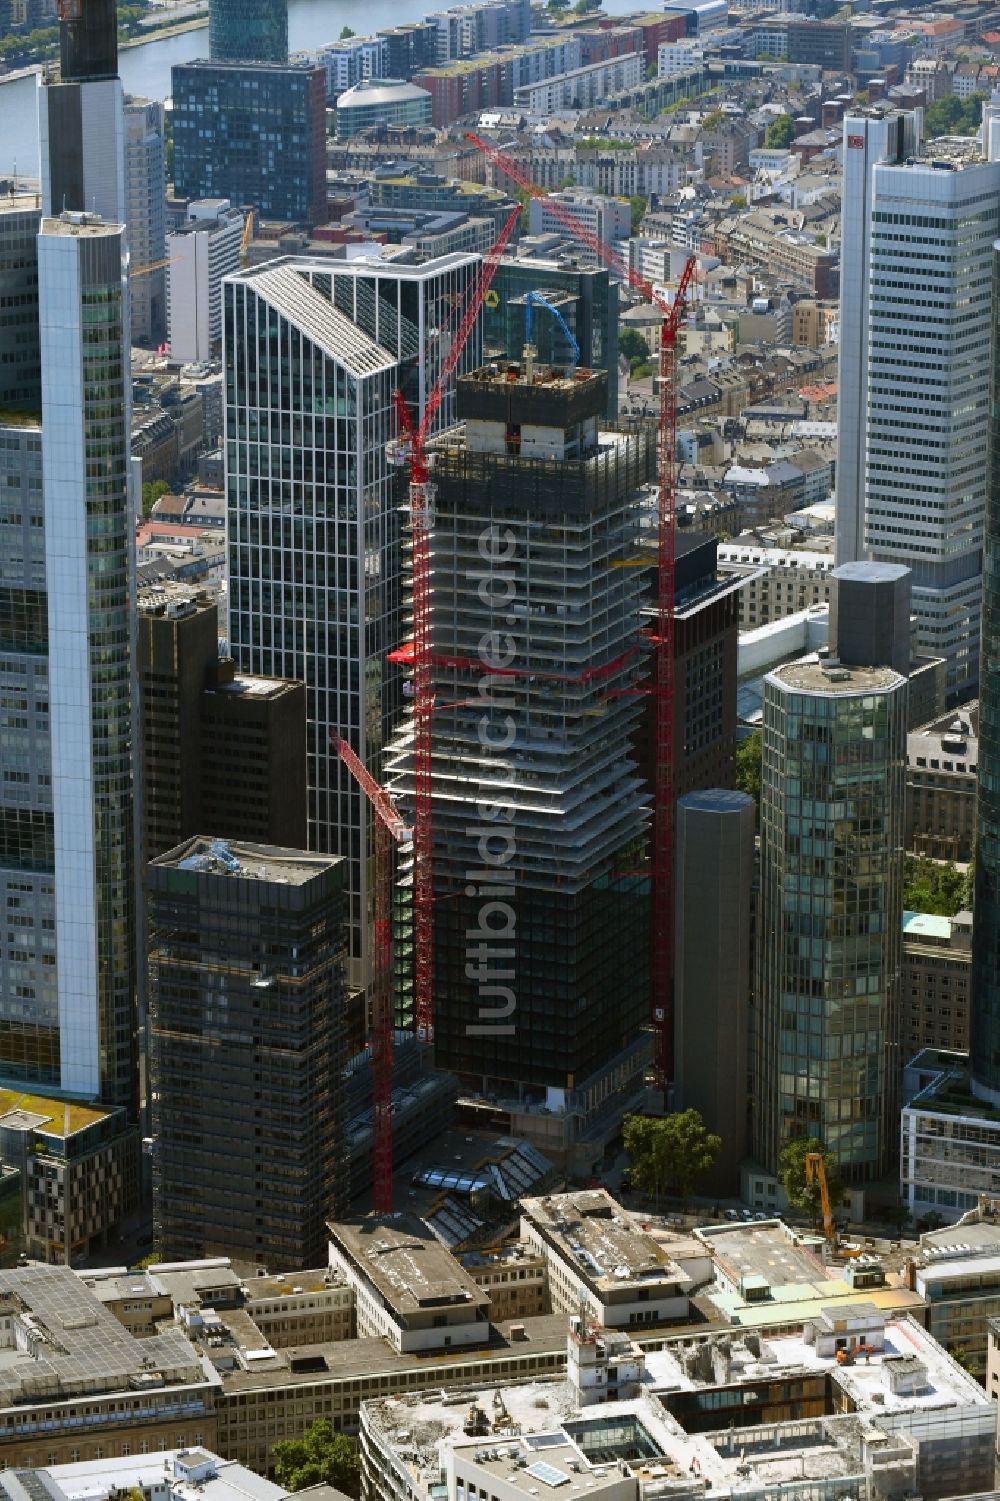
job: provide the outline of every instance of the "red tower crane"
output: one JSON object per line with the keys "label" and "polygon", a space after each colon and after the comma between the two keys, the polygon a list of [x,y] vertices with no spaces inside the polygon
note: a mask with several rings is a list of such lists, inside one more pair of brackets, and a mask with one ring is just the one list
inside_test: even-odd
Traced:
{"label": "red tower crane", "polygon": [[431,663],[430,569],[429,533],[433,517],[433,493],[425,450],[426,439],[477,318],[519,214],[519,208],[511,212],[481,266],[469,300],[416,430],[401,391],[393,395],[403,440],[393,446],[399,462],[410,461],[410,489],[413,615],[413,640],[410,648],[393,654],[394,659],[412,662],[414,679],[415,761],[414,825],[411,829],[397,812],[387,791],[376,781],[347,742],[333,736],[336,751],[372,805],[375,818],[375,904],[371,1034],[373,1085],[373,1199],[375,1213],[391,1212],[393,1155],[391,1106],[394,1032],[392,990],[392,843],[413,843],[414,979],[417,1036],[423,1041],[433,1041],[433,834],[431,792],[431,714],[434,708]]}
{"label": "red tower crane", "polygon": [[433,523],[434,488],[425,451],[426,440],[496,272],[498,262],[519,218],[520,208],[511,211],[493,245],[483,260],[473,291],[416,428],[402,393],[397,390],[394,397],[403,440],[395,449],[400,462],[409,459],[411,474],[410,493],[413,641],[409,655],[413,669],[414,738],[414,790],[413,891],[415,1021],[418,1039],[433,1043],[434,1021],[433,847],[431,717],[433,710],[432,644],[430,582],[430,529]]}
{"label": "red tower crane", "polygon": [[545,202],[548,210],[578,240],[592,250],[609,269],[663,312],[659,354],[660,397],[658,430],[659,466],[657,534],[657,580],[654,696],[655,710],[653,879],[651,977],[654,1066],[658,1086],[664,1088],[672,1081],[674,1061],[673,1022],[674,826],[674,643],[676,570],[676,339],[696,265],[693,255],[685,263],[672,304],[664,299],[648,280],[629,267],[611,246],[582,224],[570,209],[535,185],[516,162],[472,132],[465,135],[495,167],[531,197]]}

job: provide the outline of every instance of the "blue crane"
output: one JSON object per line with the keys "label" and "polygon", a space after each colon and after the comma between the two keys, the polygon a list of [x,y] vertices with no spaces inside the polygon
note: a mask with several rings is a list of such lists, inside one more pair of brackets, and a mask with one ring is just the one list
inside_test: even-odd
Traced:
{"label": "blue crane", "polygon": [[527,346],[532,346],[533,309],[536,304],[549,310],[556,320],[571,347],[572,355],[569,371],[573,373],[580,359],[580,347],[561,312],[554,304],[537,291],[529,290],[525,297],[525,341]]}

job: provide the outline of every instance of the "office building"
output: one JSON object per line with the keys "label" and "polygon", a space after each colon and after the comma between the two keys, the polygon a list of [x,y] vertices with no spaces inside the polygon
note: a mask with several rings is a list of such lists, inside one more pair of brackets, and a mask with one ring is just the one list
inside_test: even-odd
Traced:
{"label": "office building", "polygon": [[288,57],[288,23],[287,0],[209,0],[209,56],[213,62],[254,62],[284,64]]}
{"label": "office building", "polygon": [[[979,712],[978,787],[975,898],[976,921],[973,941],[971,1067],[974,1092],[992,1106],[1000,1105],[1000,673],[1000,519],[1000,345],[995,338],[991,365],[989,421],[990,473],[983,576],[982,665]],[[993,332],[1000,319],[1000,240],[993,250]]]}
{"label": "office building", "polygon": [[985,519],[992,243],[1000,223],[1000,161],[984,161],[974,143],[935,144],[933,158],[919,158],[913,137],[914,115],[895,114],[882,118],[850,113],[845,117],[844,238],[839,389],[849,392],[840,425],[838,459],[838,563],[867,557],[910,567],[918,650],[946,658],[949,695],[968,696],[978,679],[983,529]]}
{"label": "office building", "polygon": [[911,663],[911,574],[909,569],[898,565],[858,561],[840,564],[833,572],[830,600],[830,637],[833,654],[846,666],[888,665],[904,677],[909,674]]}
{"label": "office building", "polygon": [[701,1190],[727,1196],[737,1190],[740,1163],[747,1152],[749,1112],[747,1067],[751,968],[751,927],[756,813],[753,798],[735,790],[713,789],[688,793],[678,799],[675,816],[676,871],[675,878],[674,994],[675,1046],[674,1102],[677,1109],[697,1108],[709,1129],[721,1136],[722,1150]]}
{"label": "office building", "polygon": [[907,734],[905,835],[907,851],[932,858],[964,862],[971,860],[976,842],[979,747],[978,738],[979,706],[973,703],[943,715]]}
{"label": "office building", "polygon": [[[478,276],[481,258],[473,253],[454,253],[421,260],[412,250],[402,252],[396,247],[371,246],[362,255],[345,262],[296,261],[296,271],[340,313],[397,361],[395,380],[414,416],[423,412],[451,346],[441,331],[458,327]],[[459,375],[476,367],[483,356],[479,326],[474,328],[458,362]],[[455,423],[455,392],[452,386],[444,394],[431,430],[439,431]]]}
{"label": "office building", "polygon": [[[42,397],[42,432],[20,429],[27,494],[44,479],[42,504],[44,567],[36,545],[32,565],[34,612],[20,615],[21,649],[34,654],[31,666],[36,730],[48,727],[47,755],[38,756],[24,729],[14,732],[24,746],[5,759],[6,775],[40,811],[14,820],[33,875],[21,878],[38,925],[26,957],[31,968],[39,961],[52,977],[41,991],[30,982],[11,986],[5,997],[24,1029],[18,1076],[53,1081],[53,1050],[58,1037],[58,1082],[64,1090],[122,1105],[133,1105],[135,972],[132,881],[131,660],[128,605],[130,377],[124,228],[78,215],[42,220],[38,248]],[[47,674],[41,688],[46,646]]]}
{"label": "office building", "polygon": [[904,911],[903,920],[900,1023],[901,1056],[904,1066],[925,1048],[969,1053],[971,988],[972,912],[961,912],[952,917]]}
{"label": "office building", "polygon": [[[225,284],[226,442],[231,651],[240,670],[255,676],[292,678],[307,684],[309,849],[344,856],[350,984],[364,987],[368,982],[373,911],[371,886],[372,822],[368,802],[339,759],[330,736],[345,737],[377,778],[382,774],[382,751],[398,712],[402,687],[387,655],[400,644],[399,498],[385,448],[393,430],[392,397],[397,371],[394,357],[340,312],[294,263],[280,262],[242,273]],[[293,510],[303,492],[312,497],[304,513]]]}
{"label": "office building", "polygon": [[[561,1164],[597,1150],[598,1133],[588,1131],[598,1101],[608,1132],[615,1117],[613,1101],[635,1097],[647,1040],[648,887],[625,852],[644,837],[649,806],[630,746],[639,710],[641,580],[638,568],[615,565],[635,556],[643,484],[652,478],[655,434],[599,430],[607,399],[604,374],[580,371],[571,379],[552,368],[490,365],[458,380],[457,415],[465,430],[433,444],[436,524],[431,540],[435,713],[431,722],[434,760],[435,1046],[437,1061],[518,1117],[518,1130]],[[501,608],[480,580],[493,546],[503,558],[503,692],[483,697],[491,663],[482,664]],[[407,717],[387,755],[387,781],[407,808],[413,797],[412,720]],[[500,882],[506,939],[470,950],[493,879]],[[494,841],[480,811],[502,808],[503,832]],[[517,965],[502,962],[513,945]]]}
{"label": "office building", "polygon": [[171,362],[176,364],[205,363],[220,352],[222,333],[222,279],[239,268],[244,216],[240,210],[231,207],[228,201],[202,201],[189,204],[185,223],[167,237],[167,327]]}
{"label": "office building", "polygon": [[530,232],[533,236],[553,233],[567,235],[565,220],[557,217],[549,204],[554,201],[586,231],[609,244],[629,240],[631,233],[631,208],[628,202],[619,198],[572,189],[552,193],[545,199],[531,199],[529,209]]}
{"label": "office building", "polygon": [[154,1150],[154,1219],[156,1243],[167,1255],[194,1258],[226,1254],[246,1266],[311,1267],[324,1259],[327,1219],[338,1207],[344,1184],[338,1170],[342,1123],[344,1030],[342,861],[302,852],[198,837],[151,862],[147,872],[150,912],[149,988]]}
{"label": "office building", "polygon": [[432,100],[429,92],[410,82],[380,77],[360,80],[338,96],[336,103],[336,139],[345,142],[363,131],[382,126],[420,127],[431,124]]}
{"label": "office building", "polygon": [[900,946],[902,906],[902,834],[907,682],[891,668],[850,667],[809,658],[776,669],[764,678],[762,793],[760,815],[760,911],[757,938],[754,1153],[762,1166],[775,1174],[782,1146],[797,1135],[815,1135],[836,1160],[847,1183],[861,1185],[881,1177],[893,1164],[898,1136]]}
{"label": "office building", "polygon": [[[207,1501],[242,1501],[250,1493],[259,1501],[286,1501],[290,1493],[286,1488],[252,1472],[233,1460],[223,1459],[200,1444],[194,1448],[127,1454],[114,1458],[94,1458],[66,1464],[51,1464],[45,1469],[26,1470],[17,1485],[26,1495],[47,1496],[52,1501],[73,1501],[85,1492],[92,1501],[116,1501],[122,1494],[156,1496],[158,1501],[188,1501],[193,1492]],[[15,1501],[25,1501],[19,1493]]]}
{"label": "office building", "polygon": [[[228,199],[232,204],[252,206],[264,219],[311,224],[326,222],[326,126],[325,69],[311,62],[255,63],[199,61],[174,66],[172,73],[174,194],[187,199]],[[223,153],[216,148],[220,138],[228,143]]]}
{"label": "office building", "polygon": [[39,146],[43,210],[46,216],[58,216],[66,210],[100,215],[110,223],[126,223],[125,124],[123,89],[118,74],[116,0],[89,0],[66,10],[60,21],[60,70],[58,82],[46,78],[38,94]]}
{"label": "office building", "polygon": [[[967,1054],[928,1047],[905,1065],[903,1076],[903,1108],[901,1116],[900,1177],[901,1195],[915,1221],[932,1212],[949,1224],[976,1208],[981,1196],[994,1201],[1000,1194],[1000,1117],[993,1105],[979,1098],[977,1081],[971,1076]],[[972,989],[973,1030],[977,997]]]}
{"label": "office building", "polygon": [[137,665],[142,783],[142,864],[198,833],[302,849],[307,842],[306,748],[306,698],[304,684],[254,677],[236,672],[231,659],[220,660],[218,611],[214,598],[184,584],[166,582],[141,588],[138,596]]}
{"label": "office building", "polygon": [[125,103],[124,120],[125,184],[125,217],[130,253],[130,324],[133,343],[159,343],[166,330],[166,267],[161,264],[167,257],[165,219],[166,169],[163,103],[158,101],[131,98]]}
{"label": "office building", "polygon": [[[486,355],[520,360],[525,342],[525,298],[528,291],[536,291],[555,304],[580,348],[580,363],[586,368],[606,371],[608,386],[607,418],[618,420],[618,352],[619,310],[618,287],[606,268],[584,268],[560,231],[559,242],[521,240],[515,252],[508,250],[501,259],[483,313],[483,345]],[[573,355],[558,321],[544,309],[535,308],[532,337],[541,362],[565,367]]]}
{"label": "office building", "polygon": [[[651,1495],[680,1496],[693,1480],[723,1501],[734,1501],[751,1488],[764,1495],[806,1491],[815,1500],[830,1495],[860,1501],[876,1493],[899,1498],[911,1489],[931,1499],[991,1488],[995,1454],[995,1412],[989,1396],[912,1317],[889,1318],[861,1294],[842,1316],[785,1317],[785,1328],[767,1338],[764,1363],[760,1336],[750,1329],[664,1339],[656,1350],[570,1317],[565,1379],[472,1386],[462,1407],[441,1391],[369,1400],[360,1409],[362,1492],[367,1501],[459,1501],[473,1490],[510,1501],[529,1501],[543,1486],[606,1501],[638,1501]],[[601,1391],[587,1390],[613,1353]]]}

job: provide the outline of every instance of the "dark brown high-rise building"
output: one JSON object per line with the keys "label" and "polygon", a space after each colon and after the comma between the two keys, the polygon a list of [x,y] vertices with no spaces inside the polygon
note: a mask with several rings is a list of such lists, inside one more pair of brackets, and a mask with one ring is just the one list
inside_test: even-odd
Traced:
{"label": "dark brown high-rise building", "polygon": [[219,658],[217,605],[212,597],[183,585],[158,585],[138,595],[138,658],[140,693],[142,859],[144,863],[197,833],[299,848],[307,846],[306,703],[304,684],[237,673],[231,660]]}

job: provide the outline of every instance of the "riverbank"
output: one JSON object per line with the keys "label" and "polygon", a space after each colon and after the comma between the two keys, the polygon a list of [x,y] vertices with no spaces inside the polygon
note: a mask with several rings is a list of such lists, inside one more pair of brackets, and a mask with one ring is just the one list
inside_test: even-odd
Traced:
{"label": "riverbank", "polygon": [[119,52],[138,47],[142,47],[154,42],[161,42],[169,38],[206,28],[209,24],[207,14],[173,25],[162,26],[139,37],[134,37],[119,43]]}

